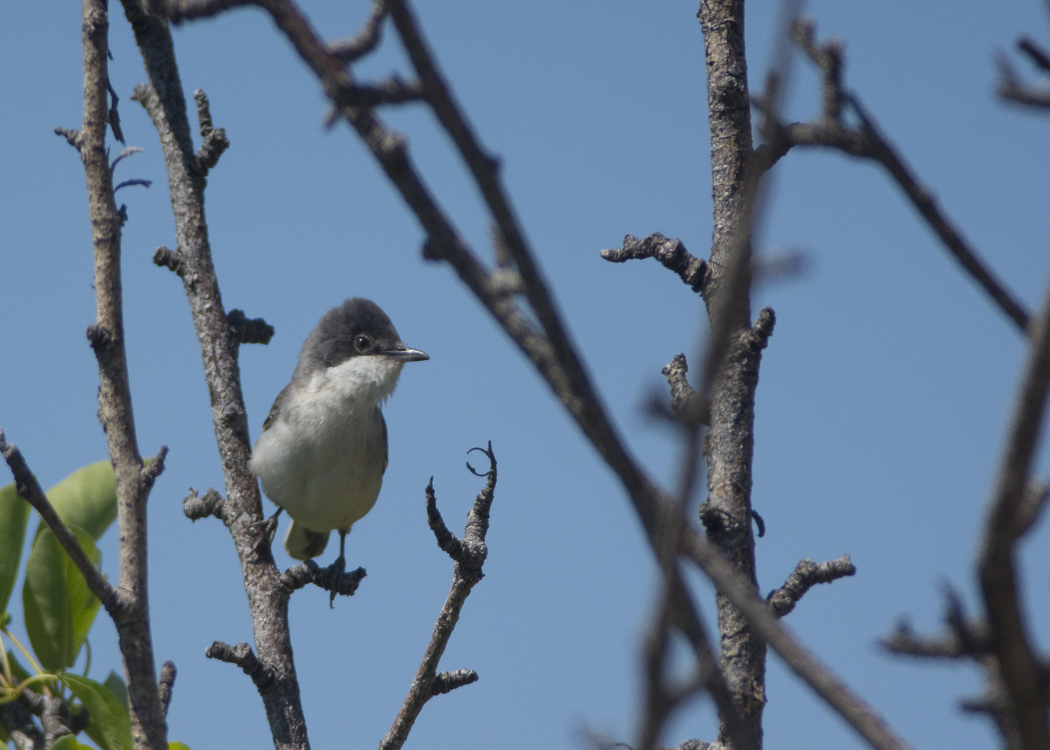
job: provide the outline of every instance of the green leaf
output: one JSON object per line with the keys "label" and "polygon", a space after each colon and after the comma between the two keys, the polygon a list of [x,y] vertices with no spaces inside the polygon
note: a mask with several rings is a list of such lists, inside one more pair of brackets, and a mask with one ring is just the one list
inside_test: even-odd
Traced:
{"label": "green leaf", "polygon": [[127,686],[123,678],[112,670],[103,683],[118,699],[120,699],[126,710],[130,710],[129,708],[130,704],[128,690]]}
{"label": "green leaf", "polygon": [[[78,469],[49,490],[46,495],[60,518],[67,526],[80,528],[88,532],[93,540],[98,540],[117,516],[115,480],[110,460],[103,460]],[[46,526],[41,522],[37,534]]]}
{"label": "green leaf", "polygon": [[5,611],[18,576],[30,509],[28,502],[18,496],[13,483],[0,488],[0,614]]}
{"label": "green leaf", "polygon": [[63,680],[73,693],[90,713],[90,721],[85,733],[103,750],[133,750],[134,744],[132,739],[130,717],[121,700],[107,687],[88,678],[72,674],[65,674]]}
{"label": "green leaf", "polygon": [[168,742],[168,750],[191,750],[189,746],[183,743],[179,742]]}
{"label": "green leaf", "polygon": [[[85,580],[50,529],[45,528],[34,541],[26,566],[26,579],[23,588],[23,605],[26,627],[32,647],[41,665],[49,671],[60,671],[73,666],[101,604],[88,588]],[[98,568],[101,556],[90,535],[81,529],[72,528],[81,546],[94,565]]]}
{"label": "green leaf", "polygon": [[79,742],[74,735],[65,735],[59,739],[51,746],[52,750],[94,750],[90,746]]}
{"label": "green leaf", "polygon": [[7,652],[8,663],[10,664],[14,679],[19,682],[29,679],[33,674],[23,667],[16,657],[14,649],[9,649]]}

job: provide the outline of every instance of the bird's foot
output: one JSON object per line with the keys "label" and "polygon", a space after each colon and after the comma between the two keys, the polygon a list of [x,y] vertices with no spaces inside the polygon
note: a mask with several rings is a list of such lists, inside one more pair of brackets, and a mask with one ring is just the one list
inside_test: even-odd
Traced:
{"label": "bird's foot", "polygon": [[274,514],[264,520],[252,523],[253,531],[257,531],[259,535],[254,544],[254,550],[258,560],[264,559],[267,555],[272,559],[272,553],[271,548],[276,532],[278,524],[278,517],[283,510],[280,507]]}
{"label": "bird's foot", "polygon": [[348,572],[345,569],[345,557],[341,554],[332,564],[323,569],[319,569],[314,579],[317,584],[330,592],[330,607],[334,609],[334,600],[337,595],[344,596],[352,596],[356,591],[362,580],[366,575],[365,569],[360,567]]}
{"label": "bird's foot", "polygon": [[342,553],[329,567],[326,574],[330,585],[330,608],[334,609],[334,600],[338,592],[339,584],[345,573],[345,556]]}

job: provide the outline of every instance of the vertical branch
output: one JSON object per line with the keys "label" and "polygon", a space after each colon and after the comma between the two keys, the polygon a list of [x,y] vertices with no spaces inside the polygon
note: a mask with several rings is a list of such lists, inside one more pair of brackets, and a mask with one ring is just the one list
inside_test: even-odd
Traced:
{"label": "vertical branch", "polygon": [[99,415],[105,432],[116,479],[120,549],[119,587],[123,602],[114,616],[129,689],[133,735],[137,748],[167,748],[166,727],[158,691],[149,623],[146,545],[146,501],[153,479],[146,476],[136,441],[131,402],[124,336],[120,266],[121,216],[114,201],[111,170],[105,145],[106,126],[109,121],[108,94],[108,14],[105,0],[83,0],[84,96],[84,119],[79,148],[86,172],[94,248],[97,321],[87,332],[98,361],[100,374]]}
{"label": "vertical branch", "polygon": [[[744,49],[744,0],[701,0],[699,15],[705,41],[712,171],[713,231],[709,276],[704,292],[712,334],[706,374],[717,368],[715,376],[704,380],[711,383],[710,427],[703,446],[708,467],[708,497],[701,514],[711,538],[731,562],[757,588],[750,504],[755,392],[760,354],[765,341],[749,325],[750,222],[757,185],[754,177],[749,94]],[[761,748],[761,721],[765,700],[765,644],[721,591],[716,597],[722,648],[721,663],[727,685],[746,726],[747,734],[740,739],[746,747]],[[729,740],[723,716],[720,739]]]}
{"label": "vertical branch", "polygon": [[[237,357],[237,343],[231,333],[214,270],[204,212],[205,171],[214,163],[204,152],[198,156],[193,149],[191,130],[168,22],[145,12],[138,0],[123,0],[126,17],[130,21],[145,64],[150,86],[139,86],[134,97],[147,109],[159,133],[166,166],[176,227],[177,249],[170,260],[183,282],[200,345],[227,494],[222,518],[232,535],[241,564],[259,661],[274,677],[260,691],[276,747],[299,750],[309,746],[293,659],[288,622],[289,589],[283,586],[271,556],[257,551],[258,529],[253,524],[262,520],[262,506],[257,483],[246,467],[251,452],[246,411],[243,401]],[[206,109],[201,111],[204,129],[212,130]]]}
{"label": "vertical branch", "polygon": [[1011,714],[1023,747],[1041,750],[1050,749],[1050,728],[1047,715],[1048,691],[1044,658],[1034,650],[1025,620],[1016,564],[1016,543],[1030,526],[1032,510],[1029,489],[1032,460],[1043,429],[1050,382],[1050,290],[1049,286],[1042,309],[1030,328],[1031,342],[1020,389],[1011,419],[1009,434],[986,523],[978,563],[978,569],[988,624],[991,629],[991,648],[998,662]]}

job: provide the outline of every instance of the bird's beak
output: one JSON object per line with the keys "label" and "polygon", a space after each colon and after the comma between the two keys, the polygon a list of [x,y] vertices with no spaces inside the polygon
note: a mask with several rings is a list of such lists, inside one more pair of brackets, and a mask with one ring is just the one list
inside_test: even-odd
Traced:
{"label": "bird's beak", "polygon": [[429,359],[429,355],[419,350],[401,346],[401,347],[386,350],[382,352],[383,355],[392,359],[402,362],[424,361]]}

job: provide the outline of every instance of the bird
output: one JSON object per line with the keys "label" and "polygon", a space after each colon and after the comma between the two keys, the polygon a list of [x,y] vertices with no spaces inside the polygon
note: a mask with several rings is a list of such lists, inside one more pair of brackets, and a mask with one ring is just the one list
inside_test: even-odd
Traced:
{"label": "bird", "polygon": [[394,392],[404,363],[430,359],[425,352],[404,346],[389,317],[371,300],[354,297],[325,313],[306,339],[290,382],[278,395],[268,415],[249,462],[250,471],[259,479],[264,494],[279,507],[272,518],[271,537],[280,511],[285,510],[292,520],[283,544],[290,556],[301,561],[323,554],[333,530],[340,534],[340,552],[335,564],[341,571],[345,563],[345,539],[353,524],[366,515],[376,503],[388,463],[388,430],[380,407]]}

